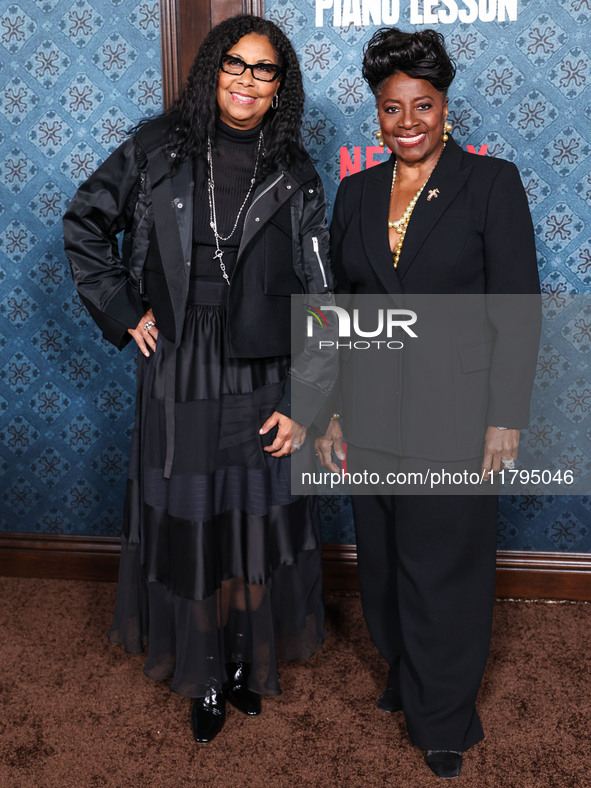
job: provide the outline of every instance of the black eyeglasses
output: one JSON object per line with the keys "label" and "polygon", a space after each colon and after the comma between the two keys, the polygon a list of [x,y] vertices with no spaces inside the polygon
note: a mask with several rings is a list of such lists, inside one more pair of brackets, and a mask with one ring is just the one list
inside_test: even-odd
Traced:
{"label": "black eyeglasses", "polygon": [[233,75],[242,75],[246,69],[250,69],[254,78],[261,81],[271,82],[277,79],[281,73],[281,66],[270,63],[264,63],[248,64],[238,57],[227,54],[221,57],[220,69],[226,73]]}

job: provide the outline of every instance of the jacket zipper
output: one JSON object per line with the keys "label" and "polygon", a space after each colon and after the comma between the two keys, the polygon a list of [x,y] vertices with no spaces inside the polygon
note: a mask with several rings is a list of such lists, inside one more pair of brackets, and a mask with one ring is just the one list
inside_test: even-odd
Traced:
{"label": "jacket zipper", "polygon": [[323,281],[324,288],[328,288],[328,285],[325,272],[325,269],[320,256],[319,249],[319,243],[317,237],[312,237],[313,249],[316,255],[321,272]]}
{"label": "jacket zipper", "polygon": [[262,192],[258,195],[256,197],[251,204],[249,208],[245,217],[245,223],[247,218],[255,203],[263,196],[280,181],[283,177],[285,173],[280,173],[282,174]]}

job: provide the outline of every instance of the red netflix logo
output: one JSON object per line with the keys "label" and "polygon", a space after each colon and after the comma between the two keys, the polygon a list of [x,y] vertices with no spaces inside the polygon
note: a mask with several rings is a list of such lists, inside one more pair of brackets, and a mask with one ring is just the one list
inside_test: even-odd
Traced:
{"label": "red netflix logo", "polygon": [[[362,150],[361,146],[353,146],[353,158],[346,146],[340,146],[340,178],[341,180],[348,175],[361,171],[362,167]],[[365,149],[365,169],[375,166],[386,160],[386,156],[392,152],[388,149],[377,146],[367,146]],[[489,145],[481,145],[477,152],[474,145],[467,145],[466,150],[471,153],[483,156],[487,153]],[[376,156],[381,157],[376,160]]]}

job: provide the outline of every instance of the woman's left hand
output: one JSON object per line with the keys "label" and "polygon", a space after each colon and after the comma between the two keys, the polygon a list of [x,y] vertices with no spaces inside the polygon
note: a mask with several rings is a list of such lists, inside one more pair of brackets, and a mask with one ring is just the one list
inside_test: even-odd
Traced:
{"label": "woman's left hand", "polygon": [[156,349],[156,345],[158,333],[153,312],[150,307],[147,312],[143,315],[138,324],[135,328],[128,328],[128,332],[133,338],[138,346],[139,350],[148,358]]}
{"label": "woman's left hand", "polygon": [[508,461],[509,464],[517,459],[520,433],[518,429],[506,429],[502,430],[497,427],[489,426],[486,431],[485,438],[484,456],[483,460],[482,469],[483,478],[488,481],[490,470],[497,474],[501,469],[503,460]]}
{"label": "woman's left hand", "polygon": [[271,453],[272,456],[279,457],[288,455],[302,447],[306,437],[306,428],[276,410],[265,422],[259,431],[262,436],[270,431],[273,427],[277,426],[277,434],[273,443],[268,446],[264,447],[264,451]]}

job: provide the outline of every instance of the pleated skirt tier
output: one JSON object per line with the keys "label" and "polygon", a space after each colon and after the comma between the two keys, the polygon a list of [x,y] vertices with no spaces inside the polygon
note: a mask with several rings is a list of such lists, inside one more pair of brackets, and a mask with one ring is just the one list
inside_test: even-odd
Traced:
{"label": "pleated skirt tier", "polygon": [[160,334],[155,353],[148,358],[138,354],[138,390],[127,487],[118,591],[110,640],[133,654],[148,649],[144,672],[153,679],[171,679],[170,690],[189,697],[203,697],[208,688],[224,685],[228,663],[245,662],[251,665],[250,688],[264,696],[280,693],[277,659],[307,659],[321,647],[324,637],[320,545],[314,499],[290,495],[290,458],[273,458],[262,449],[273,441],[275,431],[261,437],[259,429],[278,404],[290,363],[289,357],[250,360],[228,358],[225,347],[227,284],[195,282],[191,286],[181,344],[178,350]]}

